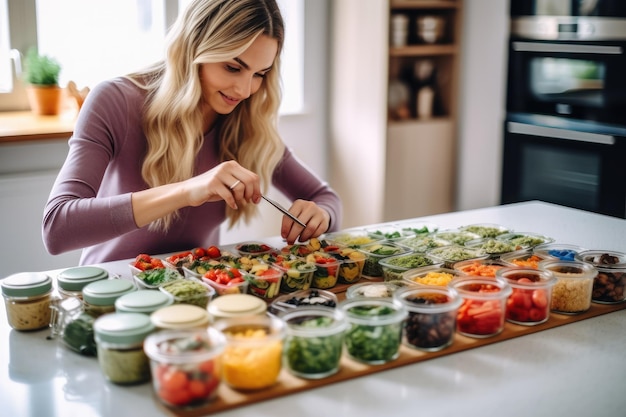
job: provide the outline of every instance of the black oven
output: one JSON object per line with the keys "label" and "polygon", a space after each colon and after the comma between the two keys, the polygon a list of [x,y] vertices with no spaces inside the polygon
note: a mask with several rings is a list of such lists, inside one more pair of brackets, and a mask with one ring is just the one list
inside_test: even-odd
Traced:
{"label": "black oven", "polygon": [[540,200],[622,218],[626,218],[626,127],[602,126],[592,122],[579,122],[555,117],[524,114],[509,114],[505,123],[501,199],[503,203],[533,200]]}
{"label": "black oven", "polygon": [[501,201],[505,203],[537,199],[619,217],[626,218],[626,94],[626,0],[510,0],[510,29],[507,82],[506,115],[504,130]]}

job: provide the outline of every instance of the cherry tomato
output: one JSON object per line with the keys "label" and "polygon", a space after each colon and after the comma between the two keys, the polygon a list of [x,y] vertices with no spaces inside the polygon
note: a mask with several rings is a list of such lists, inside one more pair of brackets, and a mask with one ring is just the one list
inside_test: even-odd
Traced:
{"label": "cherry tomato", "polygon": [[214,259],[218,258],[221,256],[221,252],[219,248],[216,246],[210,246],[206,251],[206,255]]}
{"label": "cherry tomato", "polygon": [[538,308],[543,309],[541,308],[546,308],[548,303],[547,298],[546,292],[543,290],[534,290],[532,294],[532,301],[534,305]]}
{"label": "cherry tomato", "polygon": [[205,384],[202,380],[195,379],[190,380],[188,389],[189,389],[190,396],[197,399],[204,398],[211,392],[207,388]]}
{"label": "cherry tomato", "polygon": [[178,370],[170,370],[164,374],[159,382],[161,387],[169,391],[174,391],[186,389],[188,382],[188,378],[186,373]]}
{"label": "cherry tomato", "polygon": [[205,256],[206,256],[206,251],[204,248],[200,247],[193,249],[192,254],[197,258],[201,258]]}

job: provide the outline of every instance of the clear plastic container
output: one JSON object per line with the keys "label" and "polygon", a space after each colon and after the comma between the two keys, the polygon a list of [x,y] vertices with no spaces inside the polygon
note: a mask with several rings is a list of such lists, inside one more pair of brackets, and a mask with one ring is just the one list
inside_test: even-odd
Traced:
{"label": "clear plastic container", "polygon": [[347,246],[355,248],[359,248],[364,245],[380,242],[383,240],[373,236],[364,229],[348,229],[342,231],[330,233],[323,235],[323,238],[335,244],[342,246]]}
{"label": "clear plastic container", "polygon": [[267,303],[261,298],[248,294],[228,294],[217,298],[209,305],[208,312],[211,320],[214,322],[221,319],[234,317],[254,315],[264,315],[267,310]]}
{"label": "clear plastic container", "polygon": [[544,323],[549,319],[552,288],[556,284],[556,279],[550,271],[531,268],[505,268],[497,271],[497,277],[502,279],[509,283],[512,289],[512,292],[507,301],[506,310],[506,317],[507,321],[517,324],[529,326]]}
{"label": "clear plastic container", "polygon": [[249,282],[245,280],[246,272],[225,264],[216,264],[200,277],[201,281],[213,287],[217,296],[229,294],[244,294],[248,292]]}
{"label": "clear plastic container", "polygon": [[345,315],[341,310],[325,307],[308,306],[286,312],[282,317],[286,325],[286,335],[283,352],[284,363],[288,371],[297,376],[308,379],[319,379],[327,377],[338,372],[343,348],[343,335],[347,327]]}
{"label": "clear plastic container", "polygon": [[256,257],[264,255],[276,250],[276,249],[262,242],[256,241],[250,241],[246,242],[239,243],[235,248],[236,250],[241,256]]}
{"label": "clear plastic container", "polygon": [[577,259],[594,265],[598,273],[594,281],[592,293],[592,301],[596,303],[605,304],[614,304],[626,301],[626,253],[609,250],[591,250],[578,253]]}
{"label": "clear plastic container", "polygon": [[380,261],[386,258],[410,253],[412,251],[408,248],[394,243],[381,242],[383,243],[376,243],[362,246],[359,250],[365,254],[366,258],[362,274],[363,277],[367,279],[378,278],[383,277],[383,268]]}
{"label": "clear plastic container", "polygon": [[75,297],[82,298],[82,290],[89,283],[109,278],[109,273],[105,270],[99,267],[93,266],[79,266],[66,269],[60,272],[56,278],[58,293],[62,298]]}
{"label": "clear plastic container", "polygon": [[408,287],[395,292],[394,297],[408,310],[408,316],[404,322],[403,333],[403,341],[407,346],[424,351],[439,351],[453,344],[456,327],[456,315],[462,301],[457,292],[450,288],[439,286],[420,286],[418,287]]}
{"label": "clear plastic container", "polygon": [[391,282],[374,282],[370,281],[368,282],[364,282],[352,285],[346,290],[346,299],[365,298],[389,298],[393,297],[393,293],[401,287]]}
{"label": "clear plastic container", "polygon": [[500,257],[501,255],[519,250],[517,246],[507,241],[501,240],[494,238],[478,238],[480,239],[473,240],[466,242],[464,246],[472,248],[478,249],[490,255],[491,258],[496,259]]}
{"label": "clear plastic container", "polygon": [[344,345],[349,356],[356,361],[372,365],[384,364],[395,360],[399,355],[399,349],[401,344],[403,323],[407,315],[407,311],[400,302],[391,298],[365,298],[346,299],[339,304],[338,308],[345,313],[348,326],[344,338]]}
{"label": "clear plastic container", "polygon": [[94,329],[98,360],[102,372],[106,379],[115,384],[126,385],[138,384],[149,381],[151,375],[149,361],[144,351],[144,339],[154,331],[154,326],[151,322],[149,317],[140,313],[111,313],[98,318],[94,323]]}
{"label": "clear plastic container", "polygon": [[529,232],[509,232],[511,233],[500,234],[496,239],[508,242],[514,245],[517,250],[530,249],[540,245],[554,242],[554,239],[537,233]]}
{"label": "clear plastic container", "polygon": [[156,328],[162,330],[176,330],[198,328],[208,328],[210,321],[210,317],[207,310],[196,305],[188,304],[173,304],[159,309],[150,314],[150,319]]}
{"label": "clear plastic container", "polygon": [[428,266],[443,266],[443,261],[423,253],[409,253],[406,254],[384,258],[379,262],[382,267],[384,281],[402,280],[404,272],[413,269]]}
{"label": "clear plastic container", "polygon": [[574,261],[579,253],[585,251],[586,249],[580,246],[571,244],[555,243],[548,243],[537,246],[533,249],[533,253],[537,254],[546,258],[555,259],[563,261]]}
{"label": "clear plastic container", "polygon": [[266,264],[260,264],[253,267],[250,272],[245,274],[244,278],[248,283],[248,293],[264,299],[272,299],[278,296],[279,294],[283,277],[283,271],[275,266]]}
{"label": "clear plastic container", "polygon": [[434,223],[430,222],[418,221],[409,220],[401,222],[395,224],[395,226],[401,229],[401,230],[414,232],[418,236],[423,236],[437,232],[440,228],[440,226]]}
{"label": "clear plastic container", "polygon": [[371,236],[377,240],[381,240],[391,242],[396,242],[403,239],[414,237],[416,236],[416,233],[410,229],[404,229],[394,225],[380,225],[382,226],[367,228],[366,230]]}
{"label": "clear plastic container", "polygon": [[192,278],[180,279],[166,283],[160,286],[159,290],[163,291],[174,297],[174,304],[187,304],[196,305],[204,309],[206,309],[216,292],[214,288],[203,282]]}
{"label": "clear plastic container", "polygon": [[144,289],[141,289],[121,296],[115,301],[115,308],[116,312],[135,313],[141,313],[149,315],[159,309],[173,304],[174,300],[172,296],[164,292]]}
{"label": "clear plastic container", "polygon": [[52,295],[52,278],[43,273],[31,272],[24,272],[11,275],[5,278],[0,281],[5,304],[8,324],[14,329],[23,331],[32,330],[36,330],[49,327],[51,320],[51,306],[53,302]]}
{"label": "clear plastic container", "polygon": [[339,268],[342,263],[336,257],[329,253],[317,251],[306,256],[306,262],[315,265],[315,269],[312,280],[311,285],[312,288],[323,289],[329,289],[334,287],[338,281]]}
{"label": "clear plastic container", "polygon": [[461,271],[437,266],[428,266],[426,267],[422,267],[409,270],[403,273],[403,281],[418,285],[441,286],[445,287],[454,279],[461,276],[466,276]]}
{"label": "clear plastic container", "polygon": [[432,235],[416,235],[415,237],[403,239],[396,242],[411,249],[415,252],[424,253],[432,249],[445,246],[448,246],[452,244],[452,242],[442,239]]}
{"label": "clear plastic container", "polygon": [[90,283],[83,288],[83,299],[85,312],[96,318],[104,314],[115,312],[115,301],[121,296],[136,291],[136,288],[131,281],[123,279],[107,279]]}
{"label": "clear plastic container", "polygon": [[336,253],[333,255],[342,263],[339,265],[338,278],[339,283],[349,284],[353,284],[357,282],[361,279],[364,266],[365,265],[366,255],[354,248],[345,247],[347,248],[342,248]]}
{"label": "clear plastic container", "polygon": [[537,269],[539,262],[550,258],[543,255],[526,250],[519,250],[521,251],[512,252],[501,256],[500,260],[509,266],[514,267],[519,267],[532,268]]}
{"label": "clear plastic container", "polygon": [[482,238],[495,238],[506,233],[510,233],[512,230],[504,226],[498,224],[490,223],[477,223],[459,227],[459,231],[464,231],[476,234]]}
{"label": "clear plastic container", "polygon": [[225,334],[227,343],[222,356],[222,371],[223,381],[232,388],[238,390],[257,390],[271,387],[276,383],[282,368],[282,359],[283,343],[285,335],[285,324],[283,320],[273,316],[254,315],[254,316],[233,317],[216,321],[213,326]]}
{"label": "clear plastic container", "polygon": [[505,320],[506,302],[512,291],[508,283],[500,279],[467,276],[457,278],[448,285],[457,291],[464,301],[458,311],[457,318],[457,332],[468,337],[483,338],[497,335],[503,331]]}
{"label": "clear plastic container", "polygon": [[304,307],[319,306],[331,308],[336,308],[338,301],[336,294],[330,291],[318,289],[309,289],[287,294],[278,297],[269,305],[269,313],[281,316],[282,314],[298,308]]}
{"label": "clear plastic container", "polygon": [[316,268],[315,264],[308,262],[302,258],[288,255],[285,257],[277,258],[272,261],[272,265],[282,271],[282,276],[280,286],[280,291],[285,292],[291,292],[310,289]]}
{"label": "clear plastic container", "polygon": [[480,249],[467,247],[454,244],[448,246],[440,247],[429,250],[427,254],[443,261],[446,268],[454,269],[454,265],[458,262],[468,260],[486,259],[490,257],[490,255]]}
{"label": "clear plastic container", "polygon": [[[220,367],[220,357],[225,347],[226,341],[224,335],[216,329],[210,327],[205,330],[172,330],[155,332],[147,337],[144,344],[144,349],[150,361],[154,395],[166,406],[177,409],[190,409],[205,406],[215,398],[221,382]],[[171,386],[170,376],[174,374],[180,375],[182,380],[188,383],[175,392],[167,388]]]}
{"label": "clear plastic container", "polygon": [[456,229],[446,229],[435,232],[432,236],[449,242],[454,245],[458,245],[462,246],[468,241],[480,238],[478,234],[467,231]]}
{"label": "clear plastic container", "polygon": [[591,305],[593,284],[598,272],[594,266],[588,263],[579,261],[567,261],[555,259],[549,259],[539,263],[539,269],[546,270],[552,272],[557,280],[553,288],[551,303],[551,310],[558,313],[567,314],[578,314],[587,311]]}
{"label": "clear plastic container", "polygon": [[476,276],[490,278],[495,278],[498,270],[510,266],[500,260],[488,259],[480,259],[478,260],[471,260],[461,261],[454,264],[454,269],[468,276]]}
{"label": "clear plastic container", "polygon": [[152,269],[138,272],[137,274],[133,274],[133,278],[138,288],[143,289],[156,289],[165,284],[185,277],[176,268],[159,268],[157,269]]}

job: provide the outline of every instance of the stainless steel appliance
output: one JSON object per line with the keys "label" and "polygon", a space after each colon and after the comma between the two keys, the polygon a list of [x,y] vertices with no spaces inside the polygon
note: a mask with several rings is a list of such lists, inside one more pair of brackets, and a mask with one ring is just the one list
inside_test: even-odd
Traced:
{"label": "stainless steel appliance", "polygon": [[504,125],[503,170],[501,197],[502,203],[538,199],[619,217],[626,218],[626,168],[621,167],[626,159],[626,0],[545,0],[523,1],[511,0],[511,7],[506,118]]}

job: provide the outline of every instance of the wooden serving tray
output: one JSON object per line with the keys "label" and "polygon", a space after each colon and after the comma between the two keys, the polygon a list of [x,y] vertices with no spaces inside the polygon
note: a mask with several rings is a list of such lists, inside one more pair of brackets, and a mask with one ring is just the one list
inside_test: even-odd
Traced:
{"label": "wooden serving tray", "polygon": [[[225,384],[221,384],[218,390],[217,398],[208,405],[192,409],[178,409],[168,408],[155,397],[155,401],[167,412],[176,417],[189,417],[202,416],[288,395],[371,374],[463,351],[533,333],[621,310],[626,309],[626,303],[614,304],[609,305],[592,303],[589,311],[576,315],[567,315],[551,313],[549,320],[544,323],[533,326],[522,326],[506,322],[503,332],[495,336],[481,339],[467,337],[456,333],[453,344],[445,349],[435,352],[424,352],[402,345],[398,359],[382,365],[368,365],[353,360],[344,353],[340,363],[340,369],[338,373],[319,380],[309,380],[296,377],[283,368],[276,384],[270,388],[249,392],[243,392],[232,389]],[[341,300],[345,295],[344,291],[346,286],[338,286],[333,289]]]}

